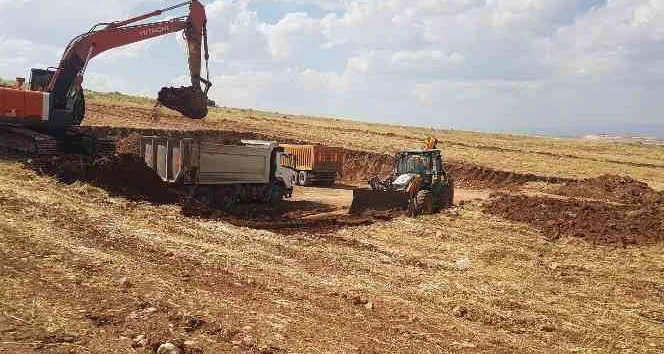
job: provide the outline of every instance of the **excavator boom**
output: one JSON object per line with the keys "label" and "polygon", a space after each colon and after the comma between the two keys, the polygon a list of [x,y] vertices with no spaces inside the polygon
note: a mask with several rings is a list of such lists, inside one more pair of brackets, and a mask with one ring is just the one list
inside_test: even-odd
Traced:
{"label": "excavator boom", "polygon": [[[15,88],[0,88],[0,145],[25,152],[50,153],[58,146],[84,146],[85,153],[111,150],[106,142],[100,143],[95,137],[85,136],[77,128],[85,116],[85,104],[82,84],[85,71],[91,59],[103,52],[126,45],[175,32],[182,31],[187,42],[189,71],[191,75],[191,86],[175,88],[166,86],[159,91],[158,101],[165,106],[178,111],[189,118],[200,119],[207,115],[207,94],[211,85],[207,69],[208,55],[205,7],[197,0],[193,0],[124,20],[98,24],[69,42],[56,70],[32,69],[29,89],[22,88],[24,79],[18,80]],[[138,23],[169,11],[188,6],[189,15],[151,23]],[[206,79],[201,77],[202,55],[206,62]]]}
{"label": "excavator boom", "polygon": [[[209,57],[207,50],[206,31],[206,15],[204,7],[199,1],[193,0],[132,18],[128,20],[97,24],[88,32],[73,39],[66,48],[58,69],[50,80],[47,91],[53,96],[54,109],[65,109],[70,102],[70,98],[68,94],[72,88],[79,89],[82,82],[82,78],[89,61],[96,56],[111,49],[138,42],[171,33],[184,30],[184,35],[186,39],[189,53],[189,67],[192,85],[190,89],[175,91],[182,93],[183,98],[176,97],[177,93],[164,97],[162,104],[178,110],[185,115],[198,119],[204,117],[207,113],[207,92],[211,85],[208,80],[203,80],[206,86],[204,90],[200,87],[201,81],[201,57],[203,44],[205,44],[205,56],[206,62]],[[132,25],[132,24],[187,5],[189,5],[189,16],[174,18],[170,20],[144,24]],[[75,117],[74,122],[79,121],[84,117]],[[187,101],[193,101],[189,104],[196,107],[188,107]],[[202,101],[204,107],[199,107]]]}

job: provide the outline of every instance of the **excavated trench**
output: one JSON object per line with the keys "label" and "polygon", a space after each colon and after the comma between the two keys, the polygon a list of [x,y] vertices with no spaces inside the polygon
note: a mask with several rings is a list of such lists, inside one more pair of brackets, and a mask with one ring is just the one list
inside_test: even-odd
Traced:
{"label": "excavated trench", "polygon": [[[584,180],[577,180],[502,171],[466,163],[446,161],[446,168],[456,178],[457,186],[474,189],[490,189],[514,192],[527,182],[545,182],[558,184],[552,192],[564,198],[518,195],[505,193],[495,194],[484,206],[484,212],[513,221],[527,223],[541,230],[545,236],[553,240],[565,236],[578,237],[597,244],[647,244],[661,241],[664,236],[663,193],[652,190],[645,184],[626,177],[606,176]],[[211,219],[220,219],[237,225],[289,234],[296,233],[326,234],[346,226],[370,224],[377,221],[390,219],[400,214],[383,213],[351,216],[339,211],[339,207],[318,201],[288,200],[275,204],[243,204],[226,211],[199,204],[189,198],[189,194],[177,187],[163,182],[138,157],[139,140],[141,135],[155,135],[177,137],[192,137],[203,140],[221,141],[227,144],[238,143],[240,139],[276,140],[275,137],[260,134],[218,130],[188,131],[116,128],[87,128],[97,136],[112,136],[117,142],[118,156],[97,160],[82,156],[70,155],[35,157],[25,160],[26,165],[41,174],[53,176],[64,183],[83,181],[103,188],[110,194],[157,204],[180,204],[185,215]],[[366,181],[369,176],[390,174],[393,164],[393,157],[386,154],[348,150],[341,180],[353,184]],[[286,143],[307,143],[289,139]]]}
{"label": "excavated trench", "polygon": [[[292,144],[311,144],[311,142],[281,138],[263,134],[246,132],[215,130],[195,130],[191,131],[102,127],[87,127],[88,131],[98,136],[111,136],[118,142],[117,151],[121,154],[138,154],[140,136],[147,135],[156,135],[177,138],[186,137],[198,139],[203,141],[207,140],[229,144],[237,144],[242,139],[272,140]],[[457,186],[474,189],[484,189],[517,188],[528,182],[546,182],[551,183],[574,182],[574,179],[518,173],[509,171],[504,171],[469,163],[453,161],[445,161],[445,167],[453,175]],[[370,176],[386,176],[391,173],[394,165],[394,157],[389,154],[345,149],[346,157],[341,176],[341,180],[355,183],[365,183]]]}

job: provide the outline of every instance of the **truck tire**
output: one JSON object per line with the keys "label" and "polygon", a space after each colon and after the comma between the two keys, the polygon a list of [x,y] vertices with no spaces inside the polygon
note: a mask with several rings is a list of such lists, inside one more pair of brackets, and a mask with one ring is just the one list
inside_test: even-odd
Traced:
{"label": "truck tire", "polygon": [[215,195],[215,191],[211,187],[207,186],[199,186],[201,185],[195,187],[193,199],[202,204],[208,206],[212,206],[214,203]]}
{"label": "truck tire", "polygon": [[415,199],[416,207],[416,215],[428,214],[432,214],[434,205],[433,204],[433,196],[430,190],[420,190],[417,194]]}
{"label": "truck tire", "polygon": [[239,196],[237,190],[234,186],[218,186],[215,191],[214,196],[214,201],[215,205],[223,209],[229,209],[233,207],[237,203]]}
{"label": "truck tire", "polygon": [[271,189],[271,193],[269,202],[272,203],[280,202],[283,198],[285,188],[283,185],[279,184],[274,184]]}
{"label": "truck tire", "polygon": [[298,185],[305,186],[311,185],[310,184],[310,176],[308,171],[299,171],[298,176]]}

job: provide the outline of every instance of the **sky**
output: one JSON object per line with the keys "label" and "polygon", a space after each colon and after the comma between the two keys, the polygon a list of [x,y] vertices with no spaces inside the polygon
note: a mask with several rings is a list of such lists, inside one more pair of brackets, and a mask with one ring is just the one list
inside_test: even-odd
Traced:
{"label": "sky", "polygon": [[[213,85],[210,96],[220,105],[293,113],[340,117],[367,121],[454,129],[559,135],[576,135],[594,133],[636,134],[664,137],[664,0],[227,0],[206,0],[211,56],[210,69]],[[179,0],[119,0],[102,2],[85,0],[0,0],[0,77],[27,76],[30,67],[56,66],[68,41],[97,23],[118,20],[174,4]],[[115,91],[154,97],[161,86],[187,83],[186,53],[179,33],[169,35],[110,51],[94,58],[87,69],[84,86],[92,90]]]}

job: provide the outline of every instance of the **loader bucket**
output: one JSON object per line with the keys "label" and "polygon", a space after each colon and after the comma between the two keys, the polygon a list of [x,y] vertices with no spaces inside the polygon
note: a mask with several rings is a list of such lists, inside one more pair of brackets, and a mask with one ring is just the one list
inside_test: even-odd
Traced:
{"label": "loader bucket", "polygon": [[189,86],[185,87],[163,87],[158,94],[158,101],[163,105],[179,112],[185,116],[194,119],[201,119],[207,116],[208,110],[207,105],[208,101],[206,96],[201,89],[194,86]]}
{"label": "loader bucket", "polygon": [[353,198],[349,213],[352,214],[358,214],[368,210],[384,210],[407,209],[408,207],[409,199],[407,194],[403,192],[393,191],[380,191],[369,188],[358,188],[353,190]]}

